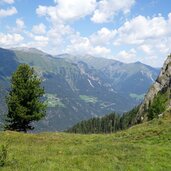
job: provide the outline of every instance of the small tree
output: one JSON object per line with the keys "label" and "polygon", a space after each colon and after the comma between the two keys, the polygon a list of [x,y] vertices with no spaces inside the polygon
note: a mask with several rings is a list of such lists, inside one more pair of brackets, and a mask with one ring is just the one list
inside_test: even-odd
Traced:
{"label": "small tree", "polygon": [[7,104],[8,110],[6,122],[5,129],[9,130],[18,131],[22,131],[27,132],[27,130],[31,130],[35,128],[30,124],[34,121],[38,121],[45,116],[45,111],[46,105],[42,102],[41,97],[42,97],[44,93],[44,89],[39,85],[41,85],[41,81],[36,75],[34,69],[30,67],[31,66],[25,64],[22,64],[18,67],[17,71],[13,73],[11,81],[11,89],[8,97],[7,98]]}

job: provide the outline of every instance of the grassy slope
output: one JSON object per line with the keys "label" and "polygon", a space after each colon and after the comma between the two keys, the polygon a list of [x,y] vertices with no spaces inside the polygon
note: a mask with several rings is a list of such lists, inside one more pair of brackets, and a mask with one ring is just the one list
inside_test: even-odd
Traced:
{"label": "grassy slope", "polygon": [[119,132],[115,134],[101,135],[80,135],[61,133],[54,133],[28,134],[9,132],[0,132],[0,145],[7,143],[9,144],[8,150],[9,152],[8,161],[4,168],[0,168],[0,170],[10,170],[15,171],[15,170],[48,171],[58,170],[63,171],[81,170],[96,171],[115,170],[146,171],[150,170],[159,171],[171,171],[171,165],[171,116],[166,117],[168,118],[156,120],[133,127],[128,130]]}

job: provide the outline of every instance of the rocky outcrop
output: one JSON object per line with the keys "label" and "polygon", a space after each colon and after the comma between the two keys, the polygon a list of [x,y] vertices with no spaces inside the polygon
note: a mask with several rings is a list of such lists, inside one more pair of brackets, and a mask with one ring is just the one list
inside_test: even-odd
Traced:
{"label": "rocky outcrop", "polygon": [[[171,56],[170,54],[164,63],[164,64],[158,77],[155,82],[151,87],[145,97],[143,102],[140,106],[139,110],[137,114],[137,116],[133,122],[137,123],[142,122],[147,120],[147,111],[149,107],[149,104],[152,103],[152,102],[154,98],[159,92],[169,88],[171,88]],[[171,100],[169,98],[170,102],[169,105],[171,105]]]}

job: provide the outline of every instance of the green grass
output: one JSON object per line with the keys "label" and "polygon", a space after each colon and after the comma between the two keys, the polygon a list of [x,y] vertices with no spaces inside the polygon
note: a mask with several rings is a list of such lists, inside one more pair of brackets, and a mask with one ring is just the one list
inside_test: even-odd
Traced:
{"label": "green grass", "polygon": [[141,95],[138,94],[130,93],[129,97],[130,95],[130,97],[135,99],[138,100],[143,100],[145,95],[146,94],[139,94]]}
{"label": "green grass", "polygon": [[78,96],[84,101],[88,103],[96,103],[97,101],[97,97],[89,96],[83,95]]}
{"label": "green grass", "polygon": [[27,134],[11,132],[0,132],[0,146],[3,144],[8,144],[8,159],[4,167],[0,168],[0,170],[20,171],[24,170],[29,171],[78,171],[120,171],[171,171],[171,117],[169,116],[164,119],[158,119],[130,128],[130,129],[113,134],[101,135],[103,134],[95,135],[85,135],[61,133],[51,133],[31,134]]}
{"label": "green grass", "polygon": [[58,107],[65,108],[65,106],[61,101],[56,95],[47,93],[45,96],[47,99],[45,103],[46,103],[48,107]]}

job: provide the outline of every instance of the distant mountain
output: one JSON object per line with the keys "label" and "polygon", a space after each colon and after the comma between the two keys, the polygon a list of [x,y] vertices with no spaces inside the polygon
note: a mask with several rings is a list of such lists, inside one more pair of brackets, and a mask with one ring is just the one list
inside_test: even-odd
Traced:
{"label": "distant mountain", "polygon": [[37,131],[50,131],[63,130],[82,120],[97,116],[101,116],[107,113],[114,111],[121,113],[127,111],[140,102],[149,87],[157,77],[159,70],[143,64],[139,63],[126,64],[113,60],[88,56],[74,56],[67,54],[59,55],[55,57],[33,48],[17,48],[9,50],[0,48],[0,84],[4,90],[8,91],[9,87],[9,82],[11,75],[16,69],[19,64],[26,63],[35,68],[37,73],[42,78],[46,93],[45,97],[48,105],[47,115],[46,118],[37,124]]}
{"label": "distant mountain", "polygon": [[171,55],[169,55],[162,68],[159,75],[156,80],[150,88],[146,95],[142,103],[128,112],[125,113],[121,116],[115,113],[112,113],[108,115],[101,117],[95,117],[88,120],[82,121],[76,124],[67,130],[67,132],[76,133],[82,133],[86,134],[95,133],[109,133],[128,128],[136,124],[151,120],[155,118],[164,117],[162,116],[168,117],[171,113]]}
{"label": "distant mountain", "polygon": [[158,75],[160,69],[154,68],[150,66],[137,62],[128,64],[124,63],[114,60],[110,59],[93,57],[88,55],[86,56],[75,56],[67,54],[62,54],[64,55],[58,55],[57,57],[66,59],[69,61],[71,61],[79,66],[83,73],[84,72],[93,75],[94,77],[98,79],[99,77],[107,84],[113,88],[118,92],[119,92],[136,99],[139,103],[142,100],[144,96],[150,85],[154,82]]}

